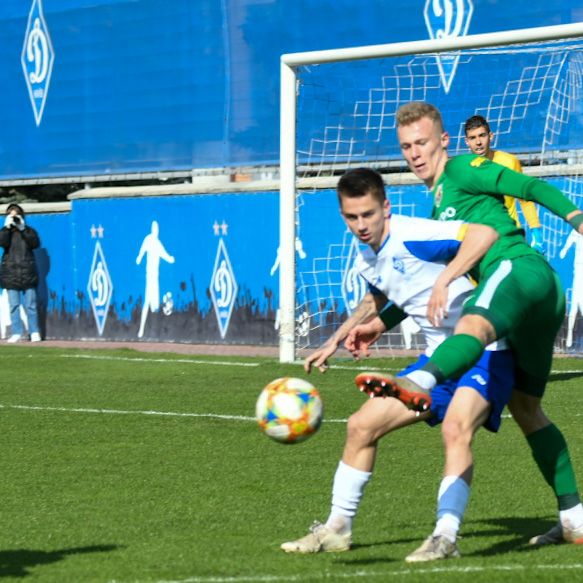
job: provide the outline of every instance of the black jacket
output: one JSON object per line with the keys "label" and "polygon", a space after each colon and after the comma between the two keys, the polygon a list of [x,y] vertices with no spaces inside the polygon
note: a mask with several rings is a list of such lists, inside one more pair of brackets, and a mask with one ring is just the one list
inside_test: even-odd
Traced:
{"label": "black jacket", "polygon": [[24,290],[36,287],[38,283],[38,275],[33,250],[39,247],[40,241],[36,229],[26,226],[22,232],[15,228],[3,227],[0,231],[0,246],[5,250],[0,265],[0,287],[5,289]]}

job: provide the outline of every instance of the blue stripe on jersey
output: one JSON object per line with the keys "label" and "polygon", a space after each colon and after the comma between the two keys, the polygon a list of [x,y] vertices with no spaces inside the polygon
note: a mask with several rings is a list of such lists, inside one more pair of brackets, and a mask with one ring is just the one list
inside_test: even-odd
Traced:
{"label": "blue stripe on jersey", "polygon": [[457,253],[462,242],[454,239],[448,240],[410,241],[404,241],[404,245],[413,255],[422,260],[430,262],[443,261],[447,261],[453,258]]}
{"label": "blue stripe on jersey", "polygon": [[[390,239],[390,233],[389,233],[376,252],[377,256],[378,255]],[[390,219],[390,216],[389,217]]]}

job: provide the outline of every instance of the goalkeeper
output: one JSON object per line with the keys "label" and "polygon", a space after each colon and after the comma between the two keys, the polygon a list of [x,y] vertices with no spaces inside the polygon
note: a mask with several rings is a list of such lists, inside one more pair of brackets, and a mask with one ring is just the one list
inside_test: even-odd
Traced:
{"label": "goalkeeper", "polygon": [[[479,222],[493,227],[500,237],[480,262],[475,272],[479,285],[464,306],[463,315],[456,327],[455,333],[438,347],[424,366],[400,379],[387,375],[369,374],[363,386],[365,391],[397,397],[414,408],[416,401],[427,402],[434,387],[449,378],[455,378],[471,368],[483,353],[485,347],[498,338],[508,338],[517,363],[516,384],[508,407],[526,438],[539,469],[556,496],[560,521],[549,531],[530,540],[533,546],[566,542],[583,544],[583,507],[580,501],[575,475],[565,439],[560,431],[543,412],[541,402],[552,363],[554,340],[565,318],[565,298],[558,277],[542,255],[529,246],[503,205],[503,193],[512,192],[518,197],[537,202],[571,224],[579,233],[583,234],[583,213],[558,190],[546,182],[520,174],[480,156],[462,155],[448,161],[447,150],[449,136],[444,130],[440,111],[430,104],[412,101],[397,111],[397,134],[401,150],[411,170],[434,192],[433,217],[445,221],[453,219]],[[428,317],[436,325],[447,312],[446,301],[448,291],[446,275],[435,286],[428,307]],[[455,277],[454,268],[448,276]]]}
{"label": "goalkeeper", "polygon": [[[308,373],[313,365],[323,369],[325,360],[334,353],[343,339],[356,357],[368,349],[361,340],[366,330],[357,324],[371,320],[372,334],[397,324],[410,314],[424,332],[428,348],[425,354],[407,370],[413,370],[425,362],[436,346],[452,333],[465,301],[472,293],[474,287],[465,276],[450,283],[449,314],[438,327],[432,327],[426,316],[426,308],[433,284],[445,269],[445,261],[455,256],[454,261],[467,270],[479,260],[497,238],[495,230],[483,225],[468,225],[459,221],[444,223],[430,220],[391,215],[381,175],[369,169],[355,169],[344,174],[337,185],[342,215],[353,234],[368,247],[357,259],[356,268],[368,283],[370,291],[350,317],[321,348],[306,359],[305,366]],[[349,419],[344,452],[334,478],[331,513],[325,524],[316,523],[307,536],[282,544],[285,552],[306,553],[349,550],[351,543],[352,523],[373,470],[379,438],[395,430],[422,421],[434,426],[442,421],[446,456],[445,476],[441,483],[438,507],[439,520],[434,533],[420,548],[406,558],[411,563],[459,556],[456,539],[469,494],[473,466],[471,446],[473,436],[482,424],[491,431],[498,431],[501,413],[511,393],[514,382],[514,361],[510,350],[501,342],[489,347],[470,373],[455,381],[449,381],[434,390],[431,409],[418,415],[396,399],[370,399]],[[384,313],[385,323],[374,317],[387,302],[388,297],[394,302]]]}
{"label": "goalkeeper", "polygon": [[[474,115],[466,120],[464,127],[466,144],[473,153],[487,158],[496,163],[522,173],[522,167],[519,160],[512,154],[499,150],[493,150],[490,145],[494,135],[491,131],[488,121],[482,115]],[[542,231],[535,202],[516,198],[510,195],[504,195],[504,203],[510,215],[517,225],[521,227],[517,210],[517,200],[520,205],[524,218],[528,224],[530,237],[530,245],[540,252],[544,254],[545,249],[542,237]]]}

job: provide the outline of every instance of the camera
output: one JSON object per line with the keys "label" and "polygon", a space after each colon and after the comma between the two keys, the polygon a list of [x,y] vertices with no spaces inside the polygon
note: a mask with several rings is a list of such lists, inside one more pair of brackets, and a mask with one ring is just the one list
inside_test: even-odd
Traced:
{"label": "camera", "polygon": [[13,219],[14,224],[20,224],[22,221],[21,217],[19,215],[15,215],[14,214]]}

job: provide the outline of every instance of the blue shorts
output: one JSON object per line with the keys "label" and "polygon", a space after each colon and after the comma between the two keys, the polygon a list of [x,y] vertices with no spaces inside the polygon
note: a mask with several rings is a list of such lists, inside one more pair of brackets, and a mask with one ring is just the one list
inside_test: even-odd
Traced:
{"label": "blue shorts", "polygon": [[[431,427],[442,422],[457,387],[472,387],[491,404],[490,414],[483,426],[490,431],[497,432],[501,423],[501,414],[509,400],[514,386],[514,371],[515,365],[511,350],[501,350],[499,351],[485,351],[474,367],[465,373],[458,379],[447,380],[442,384],[437,385],[431,392],[432,402],[430,410],[433,415],[426,421]],[[423,366],[428,360],[427,356],[421,355],[418,360],[396,375],[403,376]]]}

